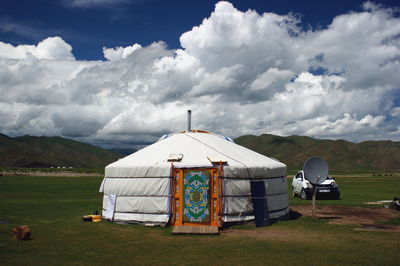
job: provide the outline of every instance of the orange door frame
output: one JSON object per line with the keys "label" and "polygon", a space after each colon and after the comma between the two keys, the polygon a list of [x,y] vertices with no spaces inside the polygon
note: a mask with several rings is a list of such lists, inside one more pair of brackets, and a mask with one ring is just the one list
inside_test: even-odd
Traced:
{"label": "orange door frame", "polygon": [[171,220],[171,224],[174,226],[206,226],[204,225],[222,227],[222,181],[220,177],[222,176],[222,168],[221,166],[218,168],[196,168],[192,170],[201,171],[209,171],[210,175],[210,222],[206,223],[196,223],[184,222],[183,217],[183,207],[184,193],[183,188],[184,170],[189,170],[190,172],[191,169],[174,168],[172,171],[172,176],[173,200],[171,200],[171,209],[172,213]]}

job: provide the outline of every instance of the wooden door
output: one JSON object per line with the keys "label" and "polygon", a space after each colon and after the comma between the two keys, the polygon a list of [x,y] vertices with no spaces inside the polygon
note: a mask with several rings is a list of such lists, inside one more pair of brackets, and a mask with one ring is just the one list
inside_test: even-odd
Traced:
{"label": "wooden door", "polygon": [[190,226],[194,226],[198,225],[205,226],[220,226],[222,217],[220,181],[217,169],[211,168],[213,169],[175,169],[173,182],[174,192],[173,209],[172,224],[175,226],[181,226],[185,225]]}

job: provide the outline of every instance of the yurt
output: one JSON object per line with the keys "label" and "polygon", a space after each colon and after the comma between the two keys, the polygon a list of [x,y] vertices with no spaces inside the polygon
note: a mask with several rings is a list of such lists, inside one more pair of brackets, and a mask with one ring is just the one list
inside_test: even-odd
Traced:
{"label": "yurt", "polygon": [[[188,130],[161,137],[157,142],[111,164],[105,167],[105,175],[99,191],[104,192],[102,218],[111,221],[127,223],[141,223],[147,225],[170,225],[174,226],[173,232],[217,232],[225,223],[254,220],[257,215],[255,208],[257,200],[265,205],[261,204],[261,217],[266,215],[268,219],[273,220],[284,218],[288,213],[288,203],[286,171],[286,165],[234,143],[232,139],[205,131],[197,130]],[[255,194],[254,188],[259,190],[260,186],[264,194]]]}

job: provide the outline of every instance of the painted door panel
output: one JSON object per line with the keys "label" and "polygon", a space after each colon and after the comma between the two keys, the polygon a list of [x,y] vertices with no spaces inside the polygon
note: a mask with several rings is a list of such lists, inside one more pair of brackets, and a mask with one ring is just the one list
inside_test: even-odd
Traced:
{"label": "painted door panel", "polygon": [[172,216],[171,223],[176,226],[189,225],[202,225],[221,226],[222,220],[222,208],[221,185],[221,180],[219,177],[219,170],[215,168],[210,169],[174,169],[173,177],[173,190],[174,199],[172,202]]}
{"label": "painted door panel", "polygon": [[211,210],[210,209],[210,171],[189,170],[185,170],[183,175],[184,179],[183,192],[183,217],[184,222],[197,223],[209,223]]}

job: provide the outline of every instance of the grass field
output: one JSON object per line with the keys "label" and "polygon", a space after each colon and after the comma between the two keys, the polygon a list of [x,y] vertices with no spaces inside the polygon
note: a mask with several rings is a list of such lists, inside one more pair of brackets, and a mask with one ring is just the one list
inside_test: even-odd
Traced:
{"label": "grass field", "polygon": [[[400,265],[400,256],[398,249],[400,242],[400,232],[368,231],[354,230],[360,225],[340,225],[330,224],[325,220],[316,220],[304,216],[294,220],[276,223],[269,227],[255,228],[251,225],[236,226],[226,230],[219,236],[179,235],[171,235],[171,228],[152,228],[136,225],[122,225],[106,222],[93,223],[82,222],[81,217],[101,208],[102,195],[97,192],[101,181],[101,177],[60,177],[0,176],[0,265],[96,265],[100,264],[119,265],[159,265],[182,264],[197,265],[201,264],[222,265],[334,265]],[[342,192],[342,201],[318,201],[318,205],[364,206],[362,202],[390,199],[399,194],[400,176],[385,177],[357,175],[336,178]],[[29,224],[32,230],[32,241],[17,241],[11,233],[12,226]],[[291,206],[298,206],[311,203],[289,196]],[[393,221],[382,221],[382,223],[396,223],[398,219]]]}

